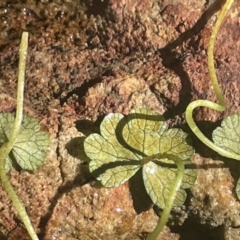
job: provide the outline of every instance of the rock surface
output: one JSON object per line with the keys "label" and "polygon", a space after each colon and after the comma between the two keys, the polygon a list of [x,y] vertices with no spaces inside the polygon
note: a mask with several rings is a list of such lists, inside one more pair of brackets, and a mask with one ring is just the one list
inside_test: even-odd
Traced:
{"label": "rock surface", "polygon": [[[196,99],[216,100],[209,81],[206,58],[206,52],[212,28],[216,15],[223,1],[165,0],[105,0],[101,1],[85,0],[74,1],[60,0],[27,0],[23,2],[3,0],[0,4],[0,112],[14,112],[16,105],[18,50],[22,30],[30,32],[26,77],[24,112],[39,120],[51,137],[51,144],[46,163],[33,173],[12,169],[9,175],[12,184],[22,201],[41,240],[70,240],[79,239],[83,240],[120,239],[132,240],[145,239],[148,233],[152,231],[156,225],[158,217],[141,186],[141,177],[137,197],[132,194],[131,182],[114,189],[101,188],[88,173],[82,146],[84,137],[93,132],[98,132],[99,122],[106,113],[119,112],[126,114],[133,108],[144,107],[150,108],[164,115],[169,121],[170,126],[180,126],[191,134],[185,123],[184,114],[187,104]],[[173,210],[171,218],[160,239],[169,240],[181,239],[238,240],[240,232],[239,203],[234,192],[234,187],[239,174],[237,162],[224,159],[208,149],[192,135],[197,154],[193,159],[199,169],[197,181],[184,206]],[[215,56],[217,72],[228,106],[223,115],[205,108],[196,110],[195,118],[201,125],[207,136],[223,117],[233,113],[240,113],[239,96],[240,83],[239,79],[240,64],[239,19],[240,5],[236,3],[228,15],[219,35],[215,49]],[[4,190],[0,187],[0,228],[3,240],[29,239],[19,219],[17,214]]]}

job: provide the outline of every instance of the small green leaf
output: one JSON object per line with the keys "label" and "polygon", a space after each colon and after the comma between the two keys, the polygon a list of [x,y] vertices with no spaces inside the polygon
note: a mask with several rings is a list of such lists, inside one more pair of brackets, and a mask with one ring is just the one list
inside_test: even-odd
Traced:
{"label": "small green leaf", "polygon": [[[193,165],[189,159],[194,153],[194,149],[187,143],[187,137],[189,136],[180,129],[169,129],[160,136],[159,137],[159,144],[155,146],[158,147],[158,152],[163,154],[164,153],[171,154],[177,156],[182,159],[185,165],[185,170],[182,184],[180,189],[178,192],[174,202],[174,206],[181,206],[184,202],[186,198],[186,193],[184,189],[192,187],[195,182],[197,173],[196,170],[191,168],[192,164]],[[164,208],[168,199],[168,196],[177,173],[176,163],[170,159],[162,158],[158,158],[144,165],[143,170],[143,174],[144,182],[146,190],[151,198],[155,204],[162,208]]]}
{"label": "small green leaf", "polygon": [[240,154],[240,115],[232,115],[227,117],[222,121],[221,126],[222,127],[217,127],[213,132],[212,137],[215,144],[228,151],[232,153],[239,154]]}
{"label": "small green leaf", "polygon": [[[177,168],[175,162],[167,158],[160,155],[166,153],[170,155],[176,155],[185,162],[183,164],[191,165],[189,158],[193,155],[194,150],[188,143],[188,138],[186,133],[179,129],[173,129],[167,130],[167,125],[163,117],[153,111],[146,109],[132,110],[129,115],[125,117],[119,113],[107,115],[101,123],[100,130],[101,135],[97,134],[93,134],[87,137],[84,142],[84,147],[86,155],[91,159],[89,166],[90,171],[105,187],[114,187],[119,185],[126,181],[136,173],[143,166],[143,178],[146,190],[154,203],[163,209],[168,198],[169,192],[176,175]],[[175,206],[181,205],[185,200],[186,194],[184,189],[192,186],[196,179],[196,170],[187,167],[185,173],[182,186],[177,194],[175,202]]]}
{"label": "small green leaf", "polygon": [[164,132],[167,128],[167,125],[164,119],[161,115],[157,114],[152,111],[148,109],[135,109],[137,110],[132,110],[130,114],[124,119],[126,119],[122,124],[122,129],[119,128],[120,132],[122,130],[123,141],[127,144],[126,147],[131,148],[133,151],[140,152],[142,156],[150,156],[154,154],[159,153],[159,141],[160,137]]}
{"label": "small green leaf", "polygon": [[[176,176],[176,167],[174,163],[173,162],[166,159],[164,163],[168,163],[172,164],[172,168],[161,167],[157,164],[154,162],[150,162],[144,165],[143,168],[143,174],[144,184],[147,192],[151,198],[154,204],[155,204],[161,208],[164,209],[165,206],[169,196],[172,186],[173,183]],[[180,188],[178,192],[174,201],[174,206],[181,206],[184,202],[186,198],[186,192],[182,189],[184,188]],[[164,162],[163,158],[161,161]]]}
{"label": "small green leaf", "polygon": [[239,178],[236,185],[236,191],[235,189],[238,199],[240,199],[240,178]]}
{"label": "small green leaf", "polygon": [[87,156],[92,160],[89,164],[90,171],[97,179],[101,181],[104,186],[109,187],[114,187],[118,186],[126,181],[135,174],[137,170],[141,167],[139,160],[139,156],[133,153],[129,150],[122,147],[122,145],[118,142],[115,131],[117,125],[122,118],[123,120],[123,114],[108,114],[104,119],[101,124],[100,129],[101,135],[97,134],[91,134],[84,142],[84,148]]}
{"label": "small green leaf", "polygon": [[[222,122],[220,127],[217,127],[213,132],[212,137],[215,144],[231,153],[232,153],[240,155],[240,115],[238,115],[234,114],[225,118]],[[237,182],[236,187],[236,193],[239,200],[240,198],[240,178]]]}
{"label": "small green leaf", "polygon": [[[15,158],[11,160],[15,160],[19,164],[22,169],[29,170],[35,170],[38,166],[42,165],[46,157],[46,151],[49,146],[50,142],[48,134],[45,132],[40,130],[40,124],[33,118],[24,115],[23,120],[19,134],[14,144],[12,151],[11,151],[13,155],[6,159],[5,169],[9,171],[11,164],[10,158]],[[13,128],[14,118],[12,114],[6,113],[2,113],[0,116],[0,145],[8,141],[11,135],[11,132]]]}

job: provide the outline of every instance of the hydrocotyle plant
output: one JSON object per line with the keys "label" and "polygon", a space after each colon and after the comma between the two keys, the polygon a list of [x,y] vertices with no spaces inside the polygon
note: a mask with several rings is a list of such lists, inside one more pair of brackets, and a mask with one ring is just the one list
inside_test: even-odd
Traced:
{"label": "hydrocotyle plant", "polygon": [[91,160],[89,163],[89,168],[94,177],[100,181],[104,187],[116,187],[125,182],[135,174],[140,169],[142,169],[142,174],[145,187],[147,192],[154,204],[164,209],[162,215],[156,228],[148,237],[149,240],[156,239],[166,223],[173,206],[181,206],[184,202],[186,198],[186,194],[185,189],[192,187],[196,179],[197,170],[188,166],[193,165],[190,160],[191,156],[194,154],[194,150],[190,144],[188,135],[180,129],[171,129],[167,130],[167,124],[162,116],[148,109],[137,109],[131,111],[129,115],[125,117],[119,113],[110,113],[105,117],[100,126],[100,131],[101,135],[95,133],[88,136],[84,142],[84,149],[86,154]]}
{"label": "hydrocotyle plant", "polygon": [[[214,64],[214,47],[217,35],[219,31],[221,25],[227,13],[235,0],[226,0],[215,24],[211,35],[208,50],[208,66],[210,77],[213,87],[215,93],[217,97],[218,103],[213,102],[208,100],[198,100],[191,102],[188,106],[186,110],[186,120],[189,126],[195,135],[206,145],[221,155],[225,157],[231,158],[236,160],[240,160],[240,115],[235,115],[229,116],[222,121],[221,126],[215,129],[212,135],[213,142],[208,139],[201,131],[196,124],[193,119],[193,112],[195,108],[200,107],[206,107],[222,112],[226,109],[226,105],[223,94],[219,85],[216,74]],[[240,180],[238,180],[236,191],[239,199],[240,199]]]}
{"label": "hydrocotyle plant", "polygon": [[28,116],[23,115],[23,108],[25,71],[28,43],[28,33],[24,32],[22,35],[19,54],[18,82],[17,99],[17,106],[15,119],[11,113],[0,113],[0,176],[3,186],[11,199],[21,218],[32,240],[38,240],[38,238],[33,227],[25,209],[21,201],[18,197],[10,183],[7,176],[7,173],[10,169],[14,160],[22,169],[29,170],[33,170],[44,163],[46,156],[46,151],[49,146],[50,142],[48,134],[40,129],[40,124],[34,119]]}

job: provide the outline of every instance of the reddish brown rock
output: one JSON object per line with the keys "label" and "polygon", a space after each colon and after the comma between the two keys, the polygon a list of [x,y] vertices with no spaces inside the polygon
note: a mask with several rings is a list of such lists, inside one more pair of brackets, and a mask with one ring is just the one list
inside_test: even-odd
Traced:
{"label": "reddish brown rock", "polygon": [[[46,163],[33,173],[29,173],[13,169],[9,176],[12,184],[20,196],[39,235],[41,240],[66,239],[100,239],[123,239],[130,240],[145,239],[146,234],[154,228],[158,219],[152,208],[146,208],[141,213],[137,213],[132,194],[127,183],[115,189],[98,188],[92,185],[94,180],[88,173],[82,146],[85,134],[96,132],[99,119],[109,112],[120,112],[126,114],[134,107],[147,107],[165,115],[171,126],[181,125],[185,123],[184,114],[187,104],[196,99],[207,99],[215,101],[207,70],[206,52],[216,12],[220,7],[222,1],[165,0],[161,1],[112,0],[108,1],[43,1],[27,0],[22,3],[4,0],[0,4],[0,112],[15,112],[17,78],[18,48],[22,30],[30,31],[26,81],[24,111],[39,120],[51,136],[51,145]],[[182,239],[214,239],[237,240],[239,235],[239,203],[234,194],[234,185],[238,177],[238,163],[230,161],[223,163],[221,158],[194,139],[194,145],[199,154],[194,159],[199,169],[198,179],[186,203],[182,208],[174,209],[167,228],[159,239],[169,240]],[[239,72],[240,64],[239,28],[238,24],[239,4],[234,4],[220,32],[215,49],[215,57],[217,72],[228,106],[223,115],[205,108],[196,110],[195,115],[196,120],[215,122],[232,113],[239,113]],[[10,240],[28,238],[15,210],[4,190],[0,188],[0,232]],[[209,122],[202,129],[208,133]],[[90,120],[98,122],[90,124]]]}

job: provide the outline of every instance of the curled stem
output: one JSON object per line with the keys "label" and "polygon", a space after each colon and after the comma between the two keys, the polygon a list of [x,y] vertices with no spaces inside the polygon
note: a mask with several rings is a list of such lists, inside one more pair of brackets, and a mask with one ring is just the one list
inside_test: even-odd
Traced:
{"label": "curled stem", "polygon": [[2,183],[5,189],[12,201],[14,206],[17,210],[29,234],[33,240],[38,240],[38,238],[33,227],[25,209],[25,208],[12,187],[7,176],[5,172],[5,161],[12,149],[19,133],[21,126],[23,115],[24,84],[25,76],[25,70],[27,54],[28,42],[28,32],[23,32],[20,46],[19,55],[18,81],[17,100],[17,106],[16,115],[12,132],[8,142],[3,144],[0,149],[0,175]]}
{"label": "curled stem", "polygon": [[165,154],[160,154],[161,158],[169,158],[174,161],[177,166],[177,172],[176,177],[174,181],[170,192],[169,197],[166,202],[166,204],[161,216],[156,227],[153,232],[151,232],[147,238],[147,240],[155,240],[162,231],[164,226],[165,226],[169,217],[171,210],[173,206],[176,195],[178,190],[179,190],[182,183],[183,178],[184,174],[184,169],[185,171],[183,160],[177,157],[177,156]]}
{"label": "curled stem", "polygon": [[189,126],[196,136],[206,145],[213,150],[226,157],[235,159],[239,160],[240,155],[229,152],[216,145],[205,136],[200,130],[196,124],[193,119],[193,112],[195,108],[200,107],[208,107],[217,111],[222,112],[227,108],[225,103],[224,96],[219,85],[216,74],[214,64],[214,47],[219,30],[224,19],[234,0],[226,0],[226,1],[223,7],[214,26],[210,39],[208,50],[208,66],[210,78],[213,86],[214,91],[217,97],[218,103],[213,102],[208,100],[198,100],[191,102],[188,106],[186,110],[186,120]]}

